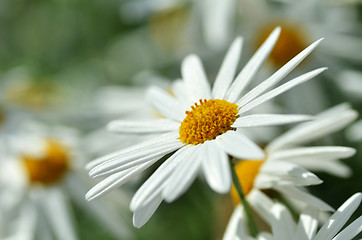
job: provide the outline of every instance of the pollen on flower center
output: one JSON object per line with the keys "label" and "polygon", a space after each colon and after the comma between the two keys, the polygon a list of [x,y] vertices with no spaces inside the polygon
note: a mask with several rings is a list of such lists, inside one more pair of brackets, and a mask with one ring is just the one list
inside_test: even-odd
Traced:
{"label": "pollen on flower center", "polygon": [[[254,183],[254,181],[259,172],[260,167],[261,167],[264,162],[264,160],[241,160],[236,164],[235,168],[238,178],[243,189],[243,191],[245,195],[249,194],[253,187]],[[240,203],[240,199],[237,191],[234,185],[232,185],[231,194],[234,203],[236,204]]]}
{"label": "pollen on flower center", "polygon": [[51,184],[55,183],[61,180],[68,170],[69,168],[69,156],[65,147],[58,142],[54,140],[47,140],[47,145],[46,152],[44,156],[40,158],[36,158],[31,156],[23,155],[23,161],[30,183]]}
{"label": "pollen on flower center", "polygon": [[288,24],[269,24],[263,27],[257,35],[256,39],[256,43],[260,46],[264,42],[275,27],[279,25],[282,26],[282,30],[280,34],[279,38],[272,51],[270,55],[270,60],[276,67],[280,67],[290,60],[308,46],[307,45],[306,35],[303,30],[299,25],[290,23]]}
{"label": "pollen on flower center", "polygon": [[199,99],[200,104],[197,103],[193,106],[191,111],[186,111],[187,115],[181,124],[179,131],[180,136],[179,138],[183,143],[196,145],[204,142],[213,139],[229,130],[234,130],[231,126],[235,121],[238,117],[238,104],[230,103],[224,100],[217,99],[203,100]]}

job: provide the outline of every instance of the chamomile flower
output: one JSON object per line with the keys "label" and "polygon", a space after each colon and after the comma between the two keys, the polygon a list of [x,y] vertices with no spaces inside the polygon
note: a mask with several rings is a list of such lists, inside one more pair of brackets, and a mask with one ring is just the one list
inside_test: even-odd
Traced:
{"label": "chamomile flower", "polygon": [[[107,155],[92,162],[87,167],[94,167],[90,172],[91,177],[109,176],[88,192],[86,198],[90,200],[100,196],[121,185],[137,175],[167,154],[174,152],[147,181],[137,192],[131,204],[131,208],[134,212],[139,209],[146,215],[159,205],[161,199],[171,202],[183,193],[193,181],[201,168],[211,188],[219,193],[227,193],[231,187],[231,176],[228,155],[241,159],[263,159],[265,156],[263,151],[238,130],[245,127],[262,126],[291,123],[311,119],[306,115],[247,114],[248,111],[295,86],[312,78],[325,70],[325,68],[316,69],[293,79],[271,90],[279,82],[291,71],[319,44],[320,39],[308,47],[259,85],[241,97],[241,93],[250,82],[274,46],[281,29],[277,27],[233,81],[236,69],[242,42],[241,38],[236,39],[231,46],[222,65],[212,89],[205,75],[201,62],[196,55],[187,56],[182,65],[182,72],[183,80],[179,80],[174,86],[173,92],[175,97],[159,88],[151,88],[148,93],[149,98],[153,105],[165,118],[151,121],[115,121],[108,124],[111,130],[124,133],[160,133],[157,137],[123,150]],[[141,224],[133,222],[137,227]],[[152,208],[146,208],[149,203]]]}
{"label": "chamomile flower", "polygon": [[[77,204],[93,214],[100,223],[104,223],[111,233],[118,237],[129,237],[130,231],[115,209],[121,207],[120,203],[116,203],[106,199],[88,205],[84,200],[84,195],[89,185],[89,181],[85,181],[83,166],[83,154],[79,150],[79,136],[74,130],[63,127],[55,127],[51,128],[35,123],[26,122],[15,132],[5,137],[6,152],[1,160],[0,190],[0,238],[11,237],[18,239],[33,239],[37,236],[41,239],[53,239],[53,235],[58,239],[70,240],[78,239],[74,226],[73,216],[68,201],[69,196]],[[120,193],[120,199],[126,199]]]}
{"label": "chamomile flower", "polygon": [[[272,190],[279,193],[286,200],[299,208],[303,208],[308,206],[325,211],[330,211],[334,210],[322,201],[299,188],[302,187],[321,183],[318,177],[301,166],[314,170],[325,171],[343,177],[349,176],[350,172],[349,168],[337,160],[339,159],[351,157],[355,152],[353,148],[338,146],[320,146],[300,147],[304,143],[312,141],[334,132],[346,126],[357,117],[357,113],[346,104],[342,104],[317,115],[315,120],[300,124],[285,133],[268,144],[265,148],[266,158],[258,161],[254,160],[247,160],[239,161],[235,167],[236,172],[243,190],[250,204],[255,210],[266,222],[271,223],[272,220],[270,211],[273,201],[259,191],[265,190]],[[235,203],[239,203],[239,196],[234,186],[231,193]],[[238,205],[235,210],[236,212],[241,211],[242,206]],[[235,226],[235,220],[231,219],[229,225]]]}
{"label": "chamomile flower", "polygon": [[286,240],[294,239],[303,240],[316,240],[320,239],[327,240],[351,240],[362,231],[362,215],[342,230],[342,228],[360,204],[362,196],[361,193],[357,193],[347,200],[324,224],[317,232],[319,219],[318,217],[319,211],[310,206],[305,208],[299,217],[299,221],[296,223],[292,215],[286,207],[279,203],[270,202],[270,220],[271,232],[268,231],[259,233],[257,238],[252,238],[249,233],[246,223],[247,221],[241,206],[237,207],[230,219],[228,227],[223,237],[223,240],[245,239]]}
{"label": "chamomile flower", "polygon": [[324,223],[322,227],[318,230],[318,219],[317,221],[318,211],[310,207],[306,208],[300,216],[298,223],[295,223],[290,213],[283,205],[277,204],[273,206],[271,210],[276,221],[273,221],[272,229],[275,239],[282,240],[296,239],[301,240],[351,240],[362,231],[362,217],[361,215],[351,223],[344,227],[344,226],[361,203],[362,195],[361,193],[356,193],[340,206],[334,214]]}

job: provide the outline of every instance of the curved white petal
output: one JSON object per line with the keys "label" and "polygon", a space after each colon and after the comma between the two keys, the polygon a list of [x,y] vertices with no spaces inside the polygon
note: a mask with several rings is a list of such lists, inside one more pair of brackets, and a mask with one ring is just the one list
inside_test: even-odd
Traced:
{"label": "curved white petal", "polygon": [[226,153],[212,141],[207,141],[200,147],[204,148],[205,157],[203,156],[202,164],[203,172],[210,187],[215,191],[221,194],[224,194],[230,191],[232,179],[231,181],[231,172],[230,168],[229,159]]}
{"label": "curved white petal", "polygon": [[279,95],[292,88],[309,80],[316,76],[327,69],[328,68],[321,68],[314,70],[299,76],[268,92],[254,99],[242,107],[239,112],[241,114],[246,112],[265,102]]}
{"label": "curved white petal", "polygon": [[322,181],[314,174],[305,169],[298,166],[294,164],[286,162],[270,162],[266,161],[261,167],[259,171],[264,175],[268,175],[263,178],[260,174],[256,180],[256,186],[270,187],[275,185],[279,185],[279,186],[283,185],[306,186],[313,185],[322,183]]}
{"label": "curved white petal", "polygon": [[259,147],[256,144],[239,132],[235,131],[227,131],[227,132],[219,136],[214,140],[225,152],[236,158],[241,159],[263,159],[265,156],[263,150]]}
{"label": "curved white petal", "polygon": [[131,201],[130,207],[133,212],[140,207],[144,206],[144,204],[147,204],[148,200],[151,199],[154,194],[157,194],[162,191],[164,186],[167,179],[172,173],[175,168],[183,161],[185,157],[189,156],[190,152],[194,149],[188,146],[184,146],[186,147],[181,148],[163,163],[148,179],[138,190],[135,194]]}
{"label": "curved white petal", "polygon": [[154,86],[150,88],[149,88],[147,92],[147,97],[158,112],[159,113],[167,118],[177,121],[182,122],[182,121],[185,117],[186,116],[184,110],[185,112],[184,106],[173,97],[162,89],[158,87]]}
{"label": "curved white petal", "polygon": [[166,133],[162,134],[140,143],[118,151],[109,154],[96,159],[92,161],[86,165],[86,169],[90,169],[94,168],[98,165],[100,165],[103,163],[117,159],[117,158],[131,154],[137,153],[146,149],[152,148],[156,146],[164,145],[166,143],[173,142],[176,138],[177,140],[179,136],[178,132],[174,131],[175,132]]}
{"label": "curved white petal", "polygon": [[253,78],[257,71],[261,66],[269,55],[273,48],[279,36],[280,32],[280,27],[277,27],[269,36],[267,39],[251,58],[238,75],[235,80],[230,87],[227,95],[226,100],[230,102],[236,102],[238,99],[241,93]]}
{"label": "curved white petal", "polygon": [[282,240],[287,240],[294,239],[295,235],[296,228],[295,223],[290,213],[286,208],[286,207],[282,205],[277,203],[272,207],[271,212],[274,218],[271,225],[272,225],[272,231],[274,234],[275,239]]}
{"label": "curved white petal", "polygon": [[319,39],[313,43],[308,47],[301,52],[271,76],[267,79],[254,88],[241,98],[237,103],[238,105],[242,107],[243,106],[257,97],[268,89],[274,86],[278,83],[288,74],[306,57],[316,48],[323,39]]}
{"label": "curved white petal", "polygon": [[188,94],[190,103],[198,102],[199,99],[211,99],[211,90],[210,85],[205,74],[201,61],[198,56],[194,55],[189,55],[183,60],[181,68],[181,72],[182,76],[185,86],[187,94]]}
{"label": "curved white petal", "polygon": [[266,148],[268,152],[271,152],[284,147],[294,145],[301,144],[306,142],[315,140],[321,137],[329,134],[339,130],[344,127],[355,119],[356,119],[358,115],[356,111],[352,110],[346,110],[346,111],[329,115],[329,114],[325,117],[317,118],[316,120],[298,125],[297,127],[293,128],[284,134],[273,140]]}
{"label": "curved white petal", "polygon": [[159,194],[148,204],[145,206],[135,211],[133,217],[133,225],[137,228],[139,228],[143,226],[150,218],[154,213],[158,207],[161,203],[163,199],[161,195],[162,194]]}
{"label": "curved white petal", "polygon": [[307,121],[312,119],[312,117],[307,115],[293,115],[271,114],[253,114],[255,115],[250,115],[244,116],[237,118],[233,125],[230,127],[251,127],[264,126],[279,125],[293,123],[303,121]]}
{"label": "curved white petal", "polygon": [[125,170],[118,173],[113,174],[110,176],[106,178],[89,190],[85,196],[88,201],[90,201],[103,195],[117,187],[121,186],[122,185],[143,171],[154,163],[158,159],[155,159],[144,163],[137,166],[135,166]]}
{"label": "curved white petal", "polygon": [[185,156],[181,163],[175,168],[172,175],[168,178],[167,183],[162,193],[162,195],[167,202],[171,202],[173,201],[186,191],[186,189],[190,186],[197,175],[202,159],[204,156],[204,150],[197,145],[192,147],[194,148],[188,152],[190,153]]}
{"label": "curved white petal", "polygon": [[110,161],[105,162],[93,168],[88,174],[92,177],[98,177],[111,174],[123,170],[133,167],[152,160],[161,158],[161,157],[182,147],[184,143],[182,143],[177,140],[173,142],[164,143],[164,145],[160,145],[145,149],[142,149],[137,152],[133,152],[129,154],[124,154]]}
{"label": "curved white petal", "polygon": [[361,193],[356,193],[351,197],[340,207],[337,210],[328,220],[322,227],[317,234],[314,239],[315,240],[325,240],[332,239],[340,230],[348,220],[360,204],[361,203],[362,195]]}
{"label": "curved white petal", "polygon": [[300,215],[296,233],[295,240],[306,240],[313,239],[313,236],[315,236],[316,231],[318,227],[318,221],[317,219],[319,211],[312,207],[307,207]]}
{"label": "curved white petal", "polygon": [[243,223],[243,210],[241,205],[239,204],[234,210],[230,219],[223,237],[223,240],[235,240],[237,236],[241,239],[246,239],[247,237],[245,227]]}
{"label": "curved white petal", "polygon": [[269,160],[273,161],[277,160],[288,161],[298,161],[298,160],[302,161],[309,158],[319,159],[319,161],[322,161],[330,159],[348,158],[355,154],[356,150],[352,148],[348,147],[336,146],[324,146],[320,147],[307,147],[295,148],[284,150],[280,150],[269,154]]}
{"label": "curved white petal", "polygon": [[305,192],[301,190],[296,187],[290,186],[274,186],[274,188],[281,192],[283,194],[288,198],[302,203],[306,205],[312,206],[323,211],[334,211],[334,209],[326,203],[310,194]]}
{"label": "curved white petal", "polygon": [[115,132],[122,133],[147,133],[162,132],[173,131],[177,130],[180,126],[180,122],[176,122],[168,119],[152,119],[154,120],[140,121],[130,121],[118,120],[112,121],[107,125],[108,130]]}
{"label": "curved white petal", "polygon": [[242,47],[243,39],[240,37],[236,38],[230,47],[223,61],[215,81],[212,91],[212,95],[214,99],[224,99],[227,92],[231,83],[234,78],[234,77],[240,56]]}
{"label": "curved white petal", "polygon": [[361,216],[358,218],[350,224],[337,235],[332,239],[334,240],[351,240],[360,233],[362,232],[362,216]]}

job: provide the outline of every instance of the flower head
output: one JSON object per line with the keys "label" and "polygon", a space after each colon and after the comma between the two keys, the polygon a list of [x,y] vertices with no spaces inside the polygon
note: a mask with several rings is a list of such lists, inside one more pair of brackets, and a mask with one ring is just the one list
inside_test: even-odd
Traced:
{"label": "flower head", "polygon": [[[164,155],[176,151],[145,183],[138,191],[132,201],[130,208],[134,211],[141,209],[143,213],[153,213],[150,209],[146,210],[147,206],[153,208],[157,207],[161,199],[171,202],[183,193],[193,181],[201,168],[207,181],[212,189],[219,193],[227,193],[231,187],[231,176],[228,155],[241,159],[264,159],[264,152],[254,143],[239,131],[241,128],[284,124],[310,120],[308,115],[247,114],[249,110],[312,78],[325,70],[325,68],[316,69],[293,79],[277,87],[274,87],[292,70],[319,44],[319,40],[309,46],[263,82],[244,95],[242,93],[255,75],[271,51],[278,38],[281,28],[276,28],[265,42],[240,72],[234,79],[242,43],[242,39],[238,38],[233,42],[223,62],[215,81],[213,88],[211,88],[199,58],[194,55],[186,57],[181,66],[182,80],[175,83],[173,89],[174,97],[158,87],[152,87],[148,92],[149,99],[158,112],[166,118],[146,121],[114,121],[109,124],[110,129],[118,132],[129,133],[160,133],[157,137],[134,146],[97,159],[88,165],[91,177],[109,176],[89,191],[85,198],[93,199],[123,184],[136,175],[150,166]],[[142,217],[142,221],[133,223],[137,226],[142,226],[146,218]]]}

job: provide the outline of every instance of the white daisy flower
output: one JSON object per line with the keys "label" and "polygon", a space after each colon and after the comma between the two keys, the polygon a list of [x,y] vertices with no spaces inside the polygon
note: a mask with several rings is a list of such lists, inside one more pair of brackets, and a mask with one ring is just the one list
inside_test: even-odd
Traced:
{"label": "white daisy flower", "polygon": [[362,195],[361,193],[356,193],[337,209],[337,210],[324,224],[318,231],[318,221],[317,219],[318,211],[312,208],[306,208],[304,212],[300,216],[298,223],[295,223],[290,213],[283,205],[277,204],[272,207],[272,211],[274,218],[278,221],[273,221],[272,228],[275,239],[282,240],[296,239],[301,240],[351,240],[361,232],[362,232],[362,217],[361,215],[351,223],[344,227],[344,226],[361,203]]}
{"label": "white daisy flower", "polygon": [[[299,208],[303,208],[308,206],[325,211],[332,211],[333,209],[321,200],[302,190],[299,187],[317,184],[322,182],[318,177],[300,166],[315,170],[322,170],[340,176],[345,177],[350,175],[350,169],[338,161],[338,159],[351,157],[355,152],[353,148],[338,146],[320,146],[300,147],[301,144],[312,141],[334,132],[346,126],[357,117],[357,113],[346,104],[342,104],[318,114],[315,120],[300,124],[285,133],[268,144],[265,148],[265,152],[266,158],[258,161],[252,160],[247,160],[239,161],[235,167],[236,172],[243,190],[250,204],[263,219],[269,223],[272,221],[270,210],[273,203],[269,198],[260,192],[262,190],[273,190],[282,195],[285,200]],[[239,196],[234,186],[231,193],[235,203],[239,203]],[[241,211],[241,205],[238,205],[234,211]],[[236,224],[232,219],[229,225],[233,226]]]}
{"label": "white daisy flower", "polygon": [[[122,206],[121,202],[107,199],[89,204],[84,200],[84,195],[90,184],[86,179],[84,174],[82,153],[75,150],[79,145],[78,133],[71,129],[62,127],[55,127],[49,128],[42,125],[26,122],[18,129],[19,133],[13,133],[4,137],[6,152],[0,163],[0,239],[8,237],[12,239],[34,239],[35,235],[39,239],[53,239],[53,235],[58,239],[70,240],[78,239],[74,226],[73,215],[69,207],[68,198],[70,197],[77,204],[88,211],[113,234],[118,238],[123,237],[130,237],[130,230],[116,210]],[[119,192],[118,197],[124,203],[130,200]]]}
{"label": "white daisy flower", "polygon": [[[149,203],[154,206],[158,206],[157,201],[148,201],[156,195],[169,202],[174,200],[184,192],[193,181],[201,168],[211,188],[219,193],[227,193],[231,186],[231,177],[228,155],[241,159],[264,159],[264,153],[259,147],[240,132],[241,128],[291,123],[311,119],[304,115],[257,114],[249,115],[248,111],[299,84],[309,80],[326,69],[320,68],[306,73],[270,90],[278,83],[291,71],[319,44],[320,39],[304,50],[279,70],[259,85],[241,97],[241,93],[249,83],[272,49],[280,32],[280,28],[276,28],[273,32],[233,81],[241,48],[242,38],[236,39],[231,46],[219,71],[212,90],[205,75],[201,62],[196,55],[187,56],[182,65],[182,72],[183,80],[174,85],[173,91],[176,97],[170,95],[161,89],[154,87],[149,90],[148,95],[150,100],[159,113],[167,118],[148,121],[115,121],[108,124],[111,130],[124,133],[160,133],[157,137],[129,148],[107,155],[92,162],[87,167],[94,167],[90,172],[91,177],[109,176],[90,190],[86,196],[89,201],[123,184],[147,168],[167,154],[176,151],[149,179],[134,197],[131,206],[131,210],[143,209]],[[144,212],[150,212],[147,208]]]}
{"label": "white daisy flower", "polygon": [[271,213],[270,218],[271,232],[260,232],[256,239],[250,236],[246,223],[247,221],[241,206],[236,209],[230,219],[229,224],[223,237],[223,240],[237,240],[242,239],[285,240],[295,239],[302,240],[351,240],[362,231],[362,215],[358,218],[341,231],[340,231],[345,224],[359,205],[362,197],[361,193],[357,193],[345,202],[325,223],[317,233],[317,230],[319,221],[318,216],[319,211],[311,207],[308,207],[300,214],[298,223],[295,222],[292,215],[286,207],[279,203],[271,203],[270,208]]}

